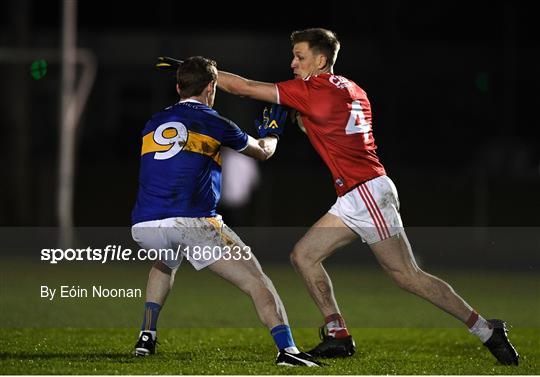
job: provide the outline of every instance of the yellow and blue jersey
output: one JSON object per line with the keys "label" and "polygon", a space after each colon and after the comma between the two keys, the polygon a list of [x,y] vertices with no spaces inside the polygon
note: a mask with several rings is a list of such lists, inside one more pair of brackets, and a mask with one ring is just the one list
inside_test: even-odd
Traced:
{"label": "yellow and blue jersey", "polygon": [[231,121],[221,116],[213,109],[197,101],[182,101],[155,114],[147,123],[142,133],[141,159],[137,200],[132,213],[132,224],[172,217],[216,217],[216,208],[221,192],[221,146],[226,146],[240,152],[247,147],[248,135]]}

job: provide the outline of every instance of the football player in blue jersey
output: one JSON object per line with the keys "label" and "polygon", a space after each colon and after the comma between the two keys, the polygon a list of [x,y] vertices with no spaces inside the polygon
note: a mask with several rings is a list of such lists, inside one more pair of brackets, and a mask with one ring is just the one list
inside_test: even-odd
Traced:
{"label": "football player in blue jersey", "polygon": [[135,355],[144,356],[155,353],[157,320],[174,280],[174,275],[184,257],[198,270],[207,267],[222,278],[229,281],[251,297],[260,319],[269,329],[279,351],[275,363],[282,365],[318,366],[311,356],[298,350],[293,339],[284,307],[271,281],[264,273],[252,252],[233,231],[224,224],[215,209],[220,198],[221,174],[221,147],[225,146],[262,161],[269,159],[274,154],[287,112],[277,105],[265,111],[258,128],[260,138],[256,139],[248,135],[235,124],[213,110],[218,72],[214,61],[201,57],[193,57],[184,61],[177,69],[177,90],[180,96],[179,102],[155,114],[147,123],[143,131],[138,196],[132,215],[132,237],[142,248],[160,250],[159,260],[151,268],[147,285],[144,317],[139,338],[135,346]]}

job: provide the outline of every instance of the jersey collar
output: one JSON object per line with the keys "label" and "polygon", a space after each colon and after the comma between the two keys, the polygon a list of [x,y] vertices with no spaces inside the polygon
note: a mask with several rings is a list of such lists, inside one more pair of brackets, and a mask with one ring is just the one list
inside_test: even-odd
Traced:
{"label": "jersey collar", "polygon": [[189,98],[187,99],[178,101],[180,102],[178,103],[185,103],[187,102],[196,103],[200,104],[205,105],[205,104],[199,101]]}

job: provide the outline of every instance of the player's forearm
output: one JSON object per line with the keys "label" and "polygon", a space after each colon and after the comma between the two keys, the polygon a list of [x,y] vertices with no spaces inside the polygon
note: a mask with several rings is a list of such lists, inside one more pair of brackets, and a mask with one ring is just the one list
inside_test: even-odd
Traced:
{"label": "player's forearm", "polygon": [[248,91],[249,84],[249,80],[237,75],[227,72],[219,71],[217,84],[219,88],[227,92],[235,95],[246,96]]}
{"label": "player's forearm", "polygon": [[277,103],[277,90],[274,84],[250,80],[240,76],[227,72],[219,71],[217,84],[219,88],[234,95],[244,96],[271,103]]}

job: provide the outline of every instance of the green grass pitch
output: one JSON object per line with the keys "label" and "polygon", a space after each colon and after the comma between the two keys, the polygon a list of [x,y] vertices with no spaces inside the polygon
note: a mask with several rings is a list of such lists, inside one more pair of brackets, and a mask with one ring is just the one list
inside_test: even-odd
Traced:
{"label": "green grass pitch", "polygon": [[[242,328],[232,329],[211,328],[207,329],[168,329],[160,332],[161,342],[156,355],[143,358],[135,358],[129,354],[134,341],[133,331],[121,329],[62,329],[16,330],[10,331],[1,356],[0,367],[3,374],[227,374],[452,374],[474,375],[479,374],[538,374],[539,346],[540,331],[520,329],[512,332],[512,338],[523,356],[519,367],[496,366],[494,359],[471,337],[467,337],[461,329],[351,329],[358,342],[358,352],[351,358],[324,361],[326,365],[322,368],[301,368],[279,367],[273,364],[276,351],[265,329]],[[310,345],[315,342],[314,330],[309,329],[296,329],[294,333],[299,344]]]}
{"label": "green grass pitch", "polygon": [[[326,364],[323,368],[296,368],[278,367],[273,364],[276,351],[268,331],[259,324],[249,299],[236,289],[207,271],[197,272],[184,265],[178,273],[174,289],[160,317],[158,354],[144,358],[131,357],[142,314],[143,299],[89,299],[50,301],[39,299],[39,284],[46,283],[50,285],[76,282],[82,286],[98,281],[105,286],[127,287],[131,286],[144,287],[148,266],[72,266],[38,266],[21,279],[13,265],[7,267],[5,263],[1,268],[1,305],[2,341],[0,345],[0,374],[322,374],[326,375],[371,374],[464,374],[468,375],[501,374],[535,375],[540,373],[540,323],[539,280],[537,275],[507,272],[485,272],[433,271],[450,282],[457,291],[488,317],[503,318],[513,325],[510,336],[522,356],[520,367],[500,366],[484,347],[453,318],[419,299],[398,289],[380,270],[331,266],[328,270],[333,277],[338,301],[357,343],[357,353],[351,358],[322,361]],[[316,327],[321,319],[301,282],[289,266],[270,266],[265,269],[274,282],[284,301],[297,344],[305,350],[318,342]]]}

